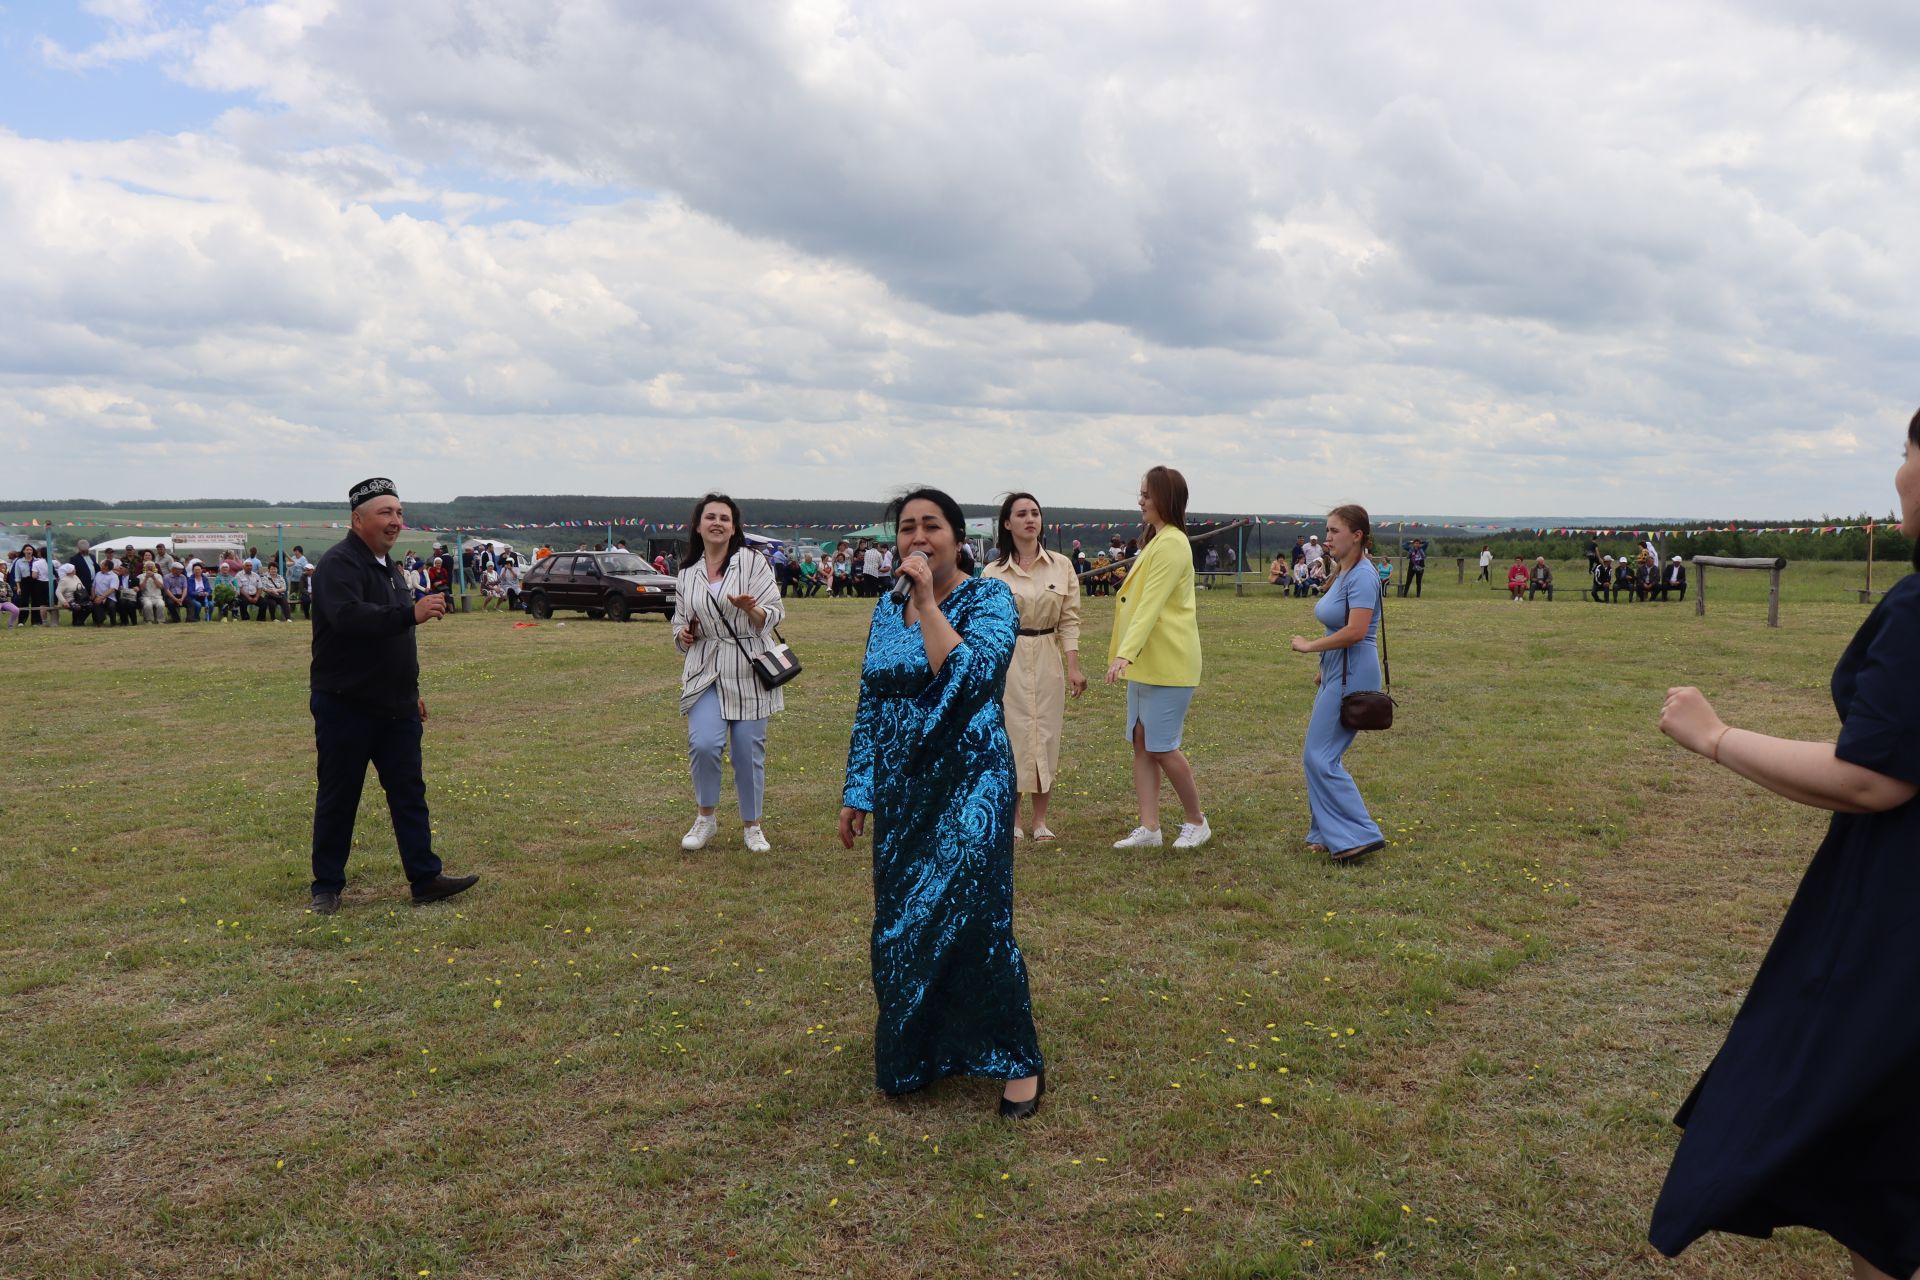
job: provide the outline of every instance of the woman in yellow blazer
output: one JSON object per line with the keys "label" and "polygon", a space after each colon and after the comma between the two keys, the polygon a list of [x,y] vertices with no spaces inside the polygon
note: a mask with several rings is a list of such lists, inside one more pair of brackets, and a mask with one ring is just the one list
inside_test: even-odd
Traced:
{"label": "woman in yellow blazer", "polygon": [[1159,847],[1163,842],[1159,820],[1160,776],[1170,781],[1184,809],[1184,819],[1174,849],[1197,849],[1211,837],[1190,765],[1180,750],[1186,712],[1201,677],[1202,661],[1196,614],[1192,549],[1183,529],[1189,488],[1180,472],[1157,465],[1145,473],[1138,502],[1148,528],[1147,542],[1119,589],[1109,655],[1108,684],[1127,678],[1127,733],[1134,750],[1133,771],[1142,824],[1114,845],[1117,849]]}

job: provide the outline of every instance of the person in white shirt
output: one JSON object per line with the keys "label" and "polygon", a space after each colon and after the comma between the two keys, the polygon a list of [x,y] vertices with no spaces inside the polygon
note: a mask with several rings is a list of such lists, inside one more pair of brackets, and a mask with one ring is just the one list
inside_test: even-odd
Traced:
{"label": "person in white shirt", "polygon": [[102,560],[94,575],[92,593],[95,624],[104,626],[111,620],[118,626],[121,621],[117,605],[119,589],[121,585],[120,577],[115,568],[116,561]]}
{"label": "person in white shirt", "polygon": [[1488,582],[1491,590],[1492,584],[1490,569],[1492,554],[1489,546],[1484,546],[1479,555],[1479,574],[1475,582],[1484,581]]}
{"label": "person in white shirt", "polygon": [[163,576],[157,563],[152,558],[143,562],[138,582],[140,611],[143,621],[157,625],[161,622],[164,600]]}
{"label": "person in white shirt", "polygon": [[504,599],[504,590],[501,584],[501,573],[490,565],[484,565],[480,571],[480,586],[483,598],[481,609],[485,612],[499,608]]}
{"label": "person in white shirt", "polygon": [[240,618],[245,621],[255,616],[249,611],[261,605],[262,579],[252,560],[244,561],[240,572],[234,575],[233,584],[237,593],[236,606]]}
{"label": "person in white shirt", "polygon": [[881,570],[882,558],[878,545],[869,545],[862,557],[863,572],[859,595],[874,597],[883,593],[885,585]]}
{"label": "person in white shirt", "polygon": [[1318,563],[1323,559],[1324,551],[1316,535],[1311,535],[1303,552],[1303,560],[1309,563]]}

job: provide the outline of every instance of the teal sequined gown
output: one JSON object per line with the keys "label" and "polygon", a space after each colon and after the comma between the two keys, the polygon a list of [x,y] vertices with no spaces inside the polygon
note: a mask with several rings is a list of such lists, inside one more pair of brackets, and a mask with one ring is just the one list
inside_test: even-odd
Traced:
{"label": "teal sequined gown", "polygon": [[940,608],[962,639],[935,675],[929,670],[919,626],[903,623],[903,606],[886,597],[875,608],[862,673],[842,803],[872,814],[875,912],[870,953],[878,1011],[875,1041],[876,1084],[887,1094],[906,1093],[950,1074],[1013,1080],[1038,1074],[1043,1065],[1032,1017],[1026,968],[1012,931],[1012,835],[1017,776],[1002,715],[1002,694],[1018,626],[1016,603],[1003,582],[981,578],[961,580]]}

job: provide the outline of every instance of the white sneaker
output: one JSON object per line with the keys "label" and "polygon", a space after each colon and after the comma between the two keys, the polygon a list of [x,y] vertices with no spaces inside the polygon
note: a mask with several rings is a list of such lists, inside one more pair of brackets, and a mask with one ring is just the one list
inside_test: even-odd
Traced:
{"label": "white sneaker", "polygon": [[718,830],[717,817],[702,815],[696,817],[695,821],[681,841],[682,850],[693,851],[703,849]]}
{"label": "white sneaker", "polygon": [[1183,823],[1179,835],[1175,840],[1172,847],[1177,850],[1185,850],[1196,849],[1207,843],[1212,834],[1208,820],[1204,814],[1199,824]]}
{"label": "white sneaker", "polygon": [[1141,826],[1135,828],[1131,834],[1113,844],[1115,849],[1162,847],[1163,837],[1159,829],[1149,829]]}
{"label": "white sneaker", "polygon": [[756,823],[747,825],[743,829],[743,842],[748,850],[757,854],[764,854],[770,852],[770,845],[765,836],[760,825]]}

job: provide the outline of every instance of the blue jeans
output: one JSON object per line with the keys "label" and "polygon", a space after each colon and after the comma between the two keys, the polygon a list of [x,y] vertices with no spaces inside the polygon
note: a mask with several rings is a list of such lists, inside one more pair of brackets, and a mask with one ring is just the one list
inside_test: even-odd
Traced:
{"label": "blue jeans", "polygon": [[728,721],[723,718],[718,690],[711,686],[702,693],[688,713],[688,734],[691,771],[697,805],[702,808],[717,807],[720,795],[722,754],[730,744],[737,802],[743,824],[759,823],[764,789],[766,719]]}

